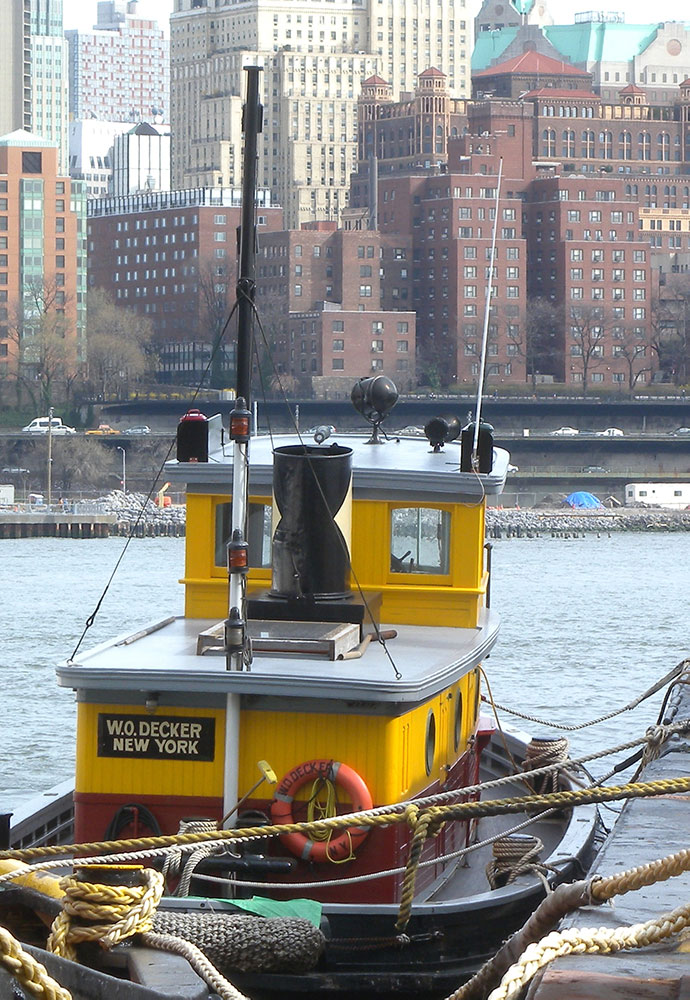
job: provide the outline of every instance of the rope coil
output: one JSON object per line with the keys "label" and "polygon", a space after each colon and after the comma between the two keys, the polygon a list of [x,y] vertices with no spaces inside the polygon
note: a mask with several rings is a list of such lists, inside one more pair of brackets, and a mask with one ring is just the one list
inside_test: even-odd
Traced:
{"label": "rope coil", "polygon": [[153,916],[163,892],[163,876],[153,869],[143,869],[136,874],[140,884],[131,886],[94,884],[77,877],[69,876],[62,879],[60,885],[65,894],[61,912],[53,922],[46,948],[55,955],[77,961],[77,944],[89,941],[96,942],[108,949],[126,938],[138,933],[143,933],[153,928]]}
{"label": "rope coil", "polygon": [[541,862],[540,854],[544,846],[539,837],[523,834],[501,838],[493,843],[493,858],[486,866],[487,879],[492,890],[511,883],[521,875],[530,873],[540,875],[548,890],[548,883],[545,878],[547,869]]}

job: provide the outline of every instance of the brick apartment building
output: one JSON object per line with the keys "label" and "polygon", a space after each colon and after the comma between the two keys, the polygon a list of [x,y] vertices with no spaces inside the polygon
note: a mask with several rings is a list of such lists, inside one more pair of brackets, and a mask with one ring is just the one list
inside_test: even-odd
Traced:
{"label": "brick apartment building", "polygon": [[[54,144],[21,129],[0,137],[0,381],[20,374],[37,378],[48,362],[48,353],[53,357],[51,376],[56,381],[73,373],[86,358],[86,309],[85,198],[82,185],[61,174],[58,168],[58,148]],[[58,337],[61,342],[60,365],[50,340]]]}
{"label": "brick apartment building", "polygon": [[[237,270],[237,231],[241,218],[240,191],[220,188],[156,193],[90,200],[88,206],[89,286],[105,289],[116,302],[133,309],[151,321],[160,358],[160,376],[164,382],[198,378],[207,368],[214,340],[219,335],[234,301]],[[282,209],[271,206],[267,192],[260,192],[257,220],[259,241],[266,232],[283,229]],[[226,335],[225,366],[231,365],[233,329]]]}
{"label": "brick apartment building", "polygon": [[272,354],[278,375],[284,373],[299,379],[304,390],[314,387],[319,393],[348,393],[354,378],[384,372],[394,378],[400,389],[408,390],[416,384],[415,363],[416,318],[409,305],[410,240],[374,232],[346,231],[326,223],[266,236],[259,249],[257,303],[272,337]]}
{"label": "brick apartment building", "polygon": [[[556,86],[531,91],[517,99],[451,100],[443,74],[433,68],[421,74],[416,92],[394,103],[389,86],[378,76],[367,80],[360,99],[358,161],[341,230],[333,223],[310,223],[297,230],[283,231],[278,209],[261,211],[257,296],[278,372],[294,376],[302,386],[333,389],[338,379],[384,370],[406,387],[435,378],[448,385],[477,382],[494,227],[496,221],[492,306],[486,326],[488,385],[522,383],[533,373],[568,383],[619,387],[647,382],[654,376],[652,301],[658,271],[672,270],[690,245],[690,82],[679,85],[673,106],[649,106],[635,88],[623,88],[618,105],[605,104],[597,94],[581,89],[588,76],[560,61],[553,69]],[[137,214],[136,199],[92,211],[91,226],[100,225],[98,245],[117,255],[115,269],[94,253],[92,278],[153,317],[160,341],[174,343],[181,354],[208,338],[200,336],[199,262],[203,259],[218,269],[213,287],[227,285],[233,243],[226,229],[227,256],[212,207],[204,230],[198,212],[165,207],[167,232],[153,232],[162,201]],[[525,335],[539,300],[551,308],[550,356],[534,360]],[[502,179],[496,220],[496,182],[501,163]],[[155,197],[185,200],[189,192]],[[522,74],[529,72],[529,60],[519,61]]]}

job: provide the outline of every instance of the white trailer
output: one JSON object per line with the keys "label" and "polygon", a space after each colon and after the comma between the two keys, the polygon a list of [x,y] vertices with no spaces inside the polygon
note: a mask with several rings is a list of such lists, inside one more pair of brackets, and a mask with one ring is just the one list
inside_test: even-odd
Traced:
{"label": "white trailer", "polygon": [[0,487],[0,507],[5,506],[12,506],[15,501],[15,488],[13,485],[3,484]]}
{"label": "white trailer", "polygon": [[625,505],[642,505],[655,506],[670,509],[685,509],[690,506],[690,484],[678,483],[632,483],[625,486]]}

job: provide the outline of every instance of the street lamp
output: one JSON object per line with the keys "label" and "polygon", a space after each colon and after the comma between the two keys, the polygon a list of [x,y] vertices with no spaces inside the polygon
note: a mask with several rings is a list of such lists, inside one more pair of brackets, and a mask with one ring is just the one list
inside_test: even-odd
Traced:
{"label": "street lamp", "polygon": [[47,504],[49,510],[51,506],[52,494],[52,424],[54,409],[51,405],[48,411],[47,455]]}
{"label": "street lamp", "polygon": [[122,487],[123,493],[127,493],[126,482],[126,452],[125,448],[121,446],[117,446],[117,450],[121,452],[122,456]]}

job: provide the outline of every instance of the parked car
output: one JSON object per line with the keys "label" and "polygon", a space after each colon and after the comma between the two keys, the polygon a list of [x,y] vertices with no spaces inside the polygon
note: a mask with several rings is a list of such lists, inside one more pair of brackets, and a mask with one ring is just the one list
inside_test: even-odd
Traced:
{"label": "parked car", "polygon": [[108,424],[103,423],[98,426],[99,427],[94,429],[90,429],[86,431],[86,435],[112,435],[120,433],[120,432],[114,429]]}
{"label": "parked car", "polygon": [[583,472],[589,474],[606,474],[610,471],[604,467],[598,466],[588,466],[583,469]]}
{"label": "parked car", "polygon": [[671,432],[672,436],[679,436],[690,435],[690,427],[684,426],[680,426],[675,431]]}
{"label": "parked car", "polygon": [[572,427],[568,426],[564,426],[551,432],[551,436],[576,436],[580,433],[578,430]]}
{"label": "parked car", "polygon": [[64,425],[60,417],[49,418],[48,416],[35,418],[27,425],[21,429],[23,433],[34,434],[48,434],[50,422],[50,431],[52,435],[64,436],[77,433],[75,428]]}
{"label": "parked car", "polygon": [[147,435],[151,433],[150,427],[147,425],[139,425],[128,428],[123,431],[124,434],[130,436],[140,436]]}
{"label": "parked car", "polygon": [[596,431],[596,436],[600,436],[617,437],[624,436],[624,432],[620,429],[615,427],[609,427],[601,431]]}

